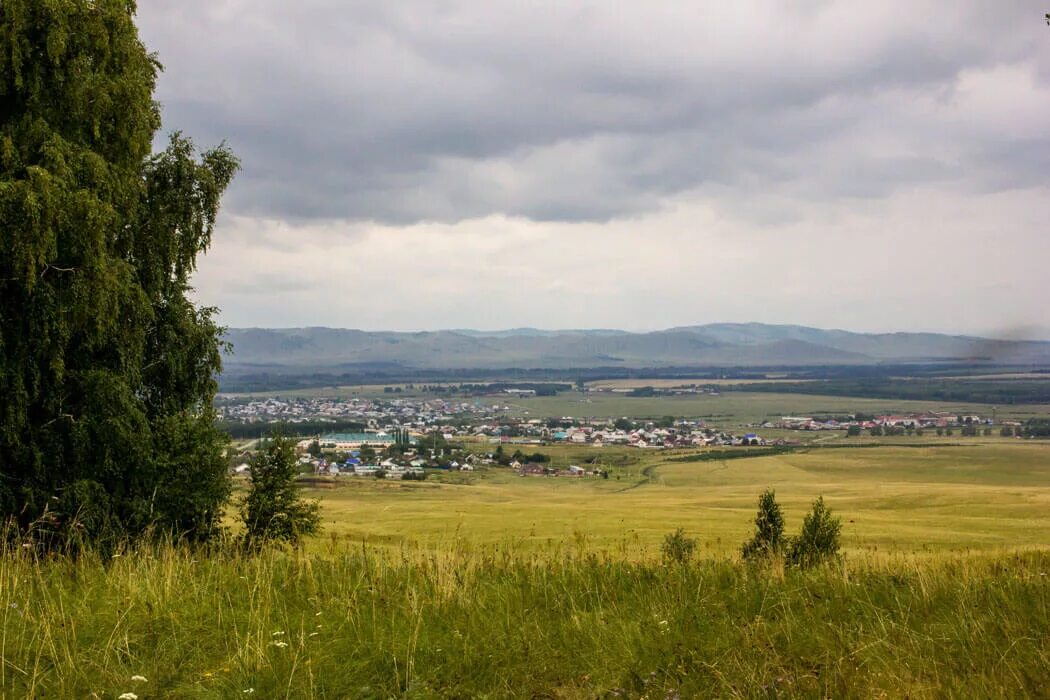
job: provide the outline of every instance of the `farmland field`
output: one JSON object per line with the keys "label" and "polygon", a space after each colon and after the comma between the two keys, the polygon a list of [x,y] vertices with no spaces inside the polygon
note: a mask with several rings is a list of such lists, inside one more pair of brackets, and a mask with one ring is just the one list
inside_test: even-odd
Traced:
{"label": "farmland field", "polygon": [[997,550],[1050,545],[1050,443],[998,439],[959,443],[912,440],[911,446],[805,450],[755,458],[700,462],[675,462],[672,453],[567,447],[547,448],[557,463],[603,457],[612,465],[611,479],[520,477],[505,468],[445,476],[445,481],[402,483],[340,477],[328,488],[313,488],[313,494],[322,498],[328,537],[409,547],[440,548],[454,543],[533,549],[585,546],[596,551],[628,553],[632,557],[655,556],[662,536],[680,526],[700,540],[704,553],[722,556],[734,553],[749,533],[757,495],[766,487],[774,488],[785,509],[789,529],[797,527],[808,504],[820,494],[844,518],[843,543],[847,553]]}
{"label": "farmland field", "polygon": [[562,416],[607,418],[624,416],[635,417],[657,417],[667,415],[704,418],[721,425],[736,425],[775,419],[785,415],[846,414],[857,412],[884,414],[932,411],[950,411],[956,413],[976,413],[990,416],[994,413],[1000,418],[1022,418],[1050,414],[1050,405],[993,406],[988,404],[956,402],[919,401],[794,394],[726,392],[714,395],[707,394],[674,396],[634,397],[612,393],[586,393],[567,392],[554,397],[540,397],[508,400],[500,398],[500,403],[510,405],[515,414],[539,417]]}

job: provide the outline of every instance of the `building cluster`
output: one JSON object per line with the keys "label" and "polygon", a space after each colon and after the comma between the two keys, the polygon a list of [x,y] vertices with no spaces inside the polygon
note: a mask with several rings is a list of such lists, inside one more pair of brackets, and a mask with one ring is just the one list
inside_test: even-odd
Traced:
{"label": "building cluster", "polygon": [[992,419],[973,414],[963,415],[945,412],[925,412],[897,415],[884,415],[865,417],[860,416],[818,417],[783,416],[777,421],[769,421],[762,423],[760,427],[810,431],[833,430],[847,430],[851,427],[866,429],[881,427],[912,429],[945,428],[974,425],[992,425]]}
{"label": "building cluster", "polygon": [[315,398],[273,398],[245,400],[219,397],[215,405],[220,418],[232,422],[249,423],[359,422],[373,429],[393,425],[416,430],[425,430],[457,420],[482,420],[508,410],[509,406],[491,405],[480,402],[434,398],[429,399]]}

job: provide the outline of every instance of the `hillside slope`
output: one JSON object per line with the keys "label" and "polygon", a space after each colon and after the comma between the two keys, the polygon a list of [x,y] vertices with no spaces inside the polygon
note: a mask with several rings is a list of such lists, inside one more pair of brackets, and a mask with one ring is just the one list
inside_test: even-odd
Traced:
{"label": "hillside slope", "polygon": [[226,358],[227,367],[266,366],[313,368],[336,368],[356,366],[385,366],[424,369],[544,368],[556,369],[603,366],[646,367],[677,366],[787,366],[956,361],[1037,364],[1050,362],[1050,342],[1001,340],[930,333],[861,333],[796,326],[749,323],[692,326],[645,333],[604,330],[549,331],[533,329],[498,331],[371,332],[351,329],[315,328],[270,329],[230,328],[225,338],[233,344],[233,353]]}

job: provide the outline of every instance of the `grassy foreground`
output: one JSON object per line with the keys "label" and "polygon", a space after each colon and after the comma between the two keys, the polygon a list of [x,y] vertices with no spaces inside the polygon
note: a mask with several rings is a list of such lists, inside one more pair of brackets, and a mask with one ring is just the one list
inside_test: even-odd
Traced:
{"label": "grassy foreground", "polygon": [[164,547],[133,552],[113,559],[37,560],[18,550],[0,556],[0,603],[2,610],[0,693],[4,697],[114,697],[127,692],[147,697],[411,697],[686,697],[699,696],[964,697],[1039,696],[1050,684],[1050,552],[1003,555],[904,557],[845,561],[807,572],[744,565],[731,559],[704,560],[683,568],[590,554],[583,545],[562,551],[516,552],[499,547],[470,548],[465,544],[443,550],[339,549],[309,553],[269,552],[251,559],[227,550],[204,554]]}

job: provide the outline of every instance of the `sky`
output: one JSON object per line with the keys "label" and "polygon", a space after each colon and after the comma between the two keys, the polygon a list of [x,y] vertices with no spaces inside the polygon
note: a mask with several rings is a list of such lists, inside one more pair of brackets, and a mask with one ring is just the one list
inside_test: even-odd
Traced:
{"label": "sky", "polygon": [[495,329],[516,327],[653,329],[722,321],[788,323],[866,331],[923,330],[1050,338],[1050,34],[1040,0],[966,1],[617,2],[406,0],[139,0],[140,37],[165,67],[156,87],[166,133],[178,128],[203,148],[225,141],[241,159],[242,169],[227,193],[213,241],[194,278],[198,302],[219,307],[226,326],[327,326],[374,330]]}

